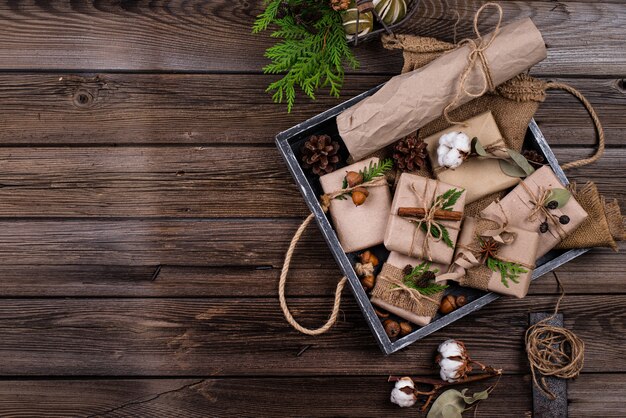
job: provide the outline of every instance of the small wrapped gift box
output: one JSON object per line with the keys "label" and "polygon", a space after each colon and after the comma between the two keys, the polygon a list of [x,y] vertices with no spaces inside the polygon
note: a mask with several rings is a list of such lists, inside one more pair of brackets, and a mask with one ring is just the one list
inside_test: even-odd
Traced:
{"label": "small wrapped gift box", "polygon": [[[509,156],[503,149],[506,145],[493,116],[490,111],[472,118],[459,125],[455,125],[449,128],[424,139],[427,144],[427,150],[434,174],[440,181],[464,188],[466,192],[466,205],[490,194],[511,188],[519,182],[519,178],[510,176],[504,173],[500,167],[500,162],[497,158],[505,159]],[[459,167],[452,169],[439,165],[437,151],[440,137],[451,132],[463,132],[470,138],[476,137],[485,150],[496,158],[489,158],[474,156],[464,161]]]}
{"label": "small wrapped gift box", "polygon": [[[405,269],[408,265],[413,269],[421,264],[423,270],[432,271],[435,276],[446,272],[448,267],[441,264],[429,263],[392,251],[377,278],[375,286],[371,294],[371,303],[411,322],[421,326],[427,325],[437,313],[444,292],[443,288],[438,290],[439,286],[443,287],[445,283],[431,284],[431,289],[424,294],[417,289],[407,286],[403,279],[407,276]],[[420,280],[415,276],[409,284],[416,283],[415,279]]]}
{"label": "small wrapped gift box", "polygon": [[454,247],[458,236],[465,203],[465,194],[462,189],[439,181],[408,173],[403,173],[398,182],[384,238],[385,247],[389,250],[398,252],[413,257],[448,265],[451,261],[454,254]]}
{"label": "small wrapped gift box", "polygon": [[537,257],[543,256],[578,227],[588,216],[586,212],[574,198],[570,197],[564,205],[557,202],[566,190],[549,166],[545,166],[536,171],[517,186],[498,203],[494,202],[480,213],[484,216],[497,216],[502,208],[506,217],[510,220],[510,225],[533,232],[539,232],[540,238]]}
{"label": "small wrapped gift box", "polygon": [[510,226],[501,211],[501,216],[493,216],[489,218],[481,218],[467,217],[464,221],[462,230],[458,241],[451,273],[439,276],[444,279],[457,281],[460,285],[522,298],[527,294],[532,277],[540,237],[537,232],[532,232]]}
{"label": "small wrapped gift box", "polygon": [[[390,213],[391,199],[390,188],[382,177],[379,185],[371,186],[364,185],[369,193],[364,203],[359,206],[355,205],[349,195],[344,198],[329,198],[329,209],[336,233],[343,249],[347,253],[361,250],[383,243],[387,220]],[[347,172],[353,171],[358,172],[364,170],[372,164],[379,164],[379,158],[370,158],[331,173],[320,177],[320,182],[325,195],[331,195],[345,188],[344,180]]]}

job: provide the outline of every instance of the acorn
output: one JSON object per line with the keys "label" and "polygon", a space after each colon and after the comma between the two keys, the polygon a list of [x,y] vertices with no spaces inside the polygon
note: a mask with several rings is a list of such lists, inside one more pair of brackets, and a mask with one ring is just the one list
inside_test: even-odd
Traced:
{"label": "acorn", "polygon": [[439,312],[445,315],[453,311],[457,308],[456,300],[454,296],[452,295],[446,295],[448,296],[444,297],[441,303],[439,308]]}
{"label": "acorn", "polygon": [[399,323],[394,320],[388,319],[383,322],[383,326],[388,337],[392,339],[396,338],[400,333],[401,329]]}
{"label": "acorn", "polygon": [[403,321],[404,322],[400,322],[400,337],[403,337],[409,334],[413,331],[411,324],[409,322]]}
{"label": "acorn", "polygon": [[366,276],[361,279],[361,283],[365,291],[370,291],[374,288],[375,284],[375,278],[373,275],[370,275]]}
{"label": "acorn", "polygon": [[366,188],[362,187],[358,187],[353,190],[351,194],[352,196],[352,200],[355,205],[355,206],[359,206],[363,204],[366,200],[369,194],[369,193]]}
{"label": "acorn", "polygon": [[564,225],[569,223],[570,221],[570,220],[569,216],[565,215],[561,215],[559,218],[559,222]]}
{"label": "acorn", "polygon": [[360,260],[362,264],[370,263],[375,267],[379,264],[379,260],[378,259],[370,250],[367,250],[361,254],[360,255]]}
{"label": "acorn", "polygon": [[467,299],[465,295],[460,295],[456,297],[455,301],[458,308],[459,308],[467,304]]}
{"label": "acorn", "polygon": [[386,311],[375,307],[374,310],[376,314],[379,318],[384,319],[388,318],[390,316],[389,312]]}
{"label": "acorn", "polygon": [[357,172],[353,171],[348,171],[345,177],[348,187],[354,187],[362,183],[364,178],[362,173]]}

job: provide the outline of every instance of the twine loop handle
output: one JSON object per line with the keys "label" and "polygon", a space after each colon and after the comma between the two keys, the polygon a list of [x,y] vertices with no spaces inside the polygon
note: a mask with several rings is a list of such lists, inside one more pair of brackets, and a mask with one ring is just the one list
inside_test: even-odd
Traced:
{"label": "twine loop handle", "polygon": [[304,334],[314,336],[322,334],[328,331],[335,323],[338,317],[341,300],[341,295],[347,280],[345,276],[340,279],[335,290],[334,302],[331,314],[329,318],[325,324],[319,328],[315,329],[306,328],[299,324],[295,319],[288,308],[285,296],[285,287],[288,273],[292,257],[298,242],[306,229],[315,216],[312,212],[302,223],[294,235],[287,251],[280,277],[278,290],[280,306],[287,321],[294,329]]}

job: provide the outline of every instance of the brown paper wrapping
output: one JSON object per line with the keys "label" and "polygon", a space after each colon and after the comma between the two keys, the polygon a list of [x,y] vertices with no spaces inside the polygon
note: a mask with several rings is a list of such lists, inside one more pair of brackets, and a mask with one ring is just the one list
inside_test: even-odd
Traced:
{"label": "brown paper wrapping", "polygon": [[[377,280],[376,285],[372,292],[371,303],[415,324],[422,326],[427,325],[436,314],[439,307],[439,303],[435,304],[428,300],[424,300],[423,303],[418,304],[404,292],[395,291],[391,292],[391,285],[383,280]],[[404,276],[402,269],[408,265],[412,267],[421,264],[423,260],[412,258],[396,252],[392,251],[383,267],[381,274],[387,274],[396,275],[400,278]],[[439,274],[447,271],[448,267],[442,264],[432,263],[429,270],[439,269]],[[440,302],[445,291],[443,291],[428,297]]]}
{"label": "brown paper wrapping", "polygon": [[[483,147],[496,146],[506,147],[503,139],[492,113],[488,111],[465,121],[465,125],[456,125],[423,139],[428,145],[427,149],[433,171],[438,179],[443,182],[464,188],[466,192],[466,205],[493,193],[508,189],[516,185],[520,179],[506,175],[500,168],[499,160],[494,158],[472,157],[465,161],[457,169],[447,169],[438,164],[437,151],[440,136],[450,132],[459,131],[463,132],[471,138],[477,137]],[[495,151],[494,155],[504,159],[508,156],[502,151]]]}
{"label": "brown paper wrapping", "polygon": [[[357,251],[377,245],[383,242],[387,219],[390,212],[391,200],[391,194],[388,186],[368,187],[369,195],[362,206],[355,206],[350,197],[345,200],[332,199],[329,210],[338,237],[343,249],[347,253]],[[379,163],[379,158],[371,158],[366,160],[359,162],[320,177],[320,182],[324,193],[331,193],[342,189],[343,181],[347,171],[359,171],[369,166],[370,162]]]}
{"label": "brown paper wrapping", "polygon": [[[549,230],[545,233],[540,233],[540,238],[537,257],[543,256],[577,228],[588,216],[586,212],[572,196],[565,206],[559,209],[549,210],[557,224],[549,223]],[[510,225],[533,232],[538,232],[540,225],[546,219],[541,213],[534,219],[528,217],[535,206],[530,202],[531,198],[521,183],[502,199],[500,203],[506,215],[510,221]],[[550,167],[544,166],[524,180],[525,184],[534,195],[539,196],[542,189],[564,188]],[[498,204],[494,202],[480,213],[487,215],[491,215],[499,212]],[[562,215],[567,215],[570,219],[570,223],[563,225],[559,223],[558,218]]]}
{"label": "brown paper wrapping", "polygon": [[[394,77],[390,80],[376,93],[341,113],[337,118],[338,130],[347,148],[354,159],[358,160],[420,128],[440,116],[447,105],[453,102],[459,87],[459,78],[467,65],[470,47],[467,45],[448,52],[420,69]],[[541,34],[529,18],[509,23],[502,27],[491,45],[486,49],[485,54],[491,72],[493,83],[496,86],[527,70],[535,64],[546,58],[546,49]],[[479,92],[484,86],[484,77],[479,63],[470,72],[465,85],[469,92]],[[474,98],[462,93],[456,104],[460,106]],[[492,37],[493,32],[485,37],[485,42]]]}
{"label": "brown paper wrapping", "polygon": [[[444,193],[448,190],[457,187],[445,183],[408,173],[403,173],[398,181],[384,238],[385,247],[389,250],[398,252],[416,258],[428,260],[446,265],[450,263],[454,254],[454,248],[450,248],[442,241],[436,241],[432,237],[428,238],[429,251],[424,253],[423,244],[426,237],[426,233],[408,220],[397,215],[398,209],[402,207],[424,207],[420,196],[425,196],[429,208],[433,198]],[[461,221],[442,221],[438,222],[445,226],[449,233],[451,241],[455,243],[458,237]],[[452,210],[462,212],[465,204],[465,192],[454,205]],[[414,191],[413,186],[418,193]]]}
{"label": "brown paper wrapping", "polygon": [[[534,266],[540,238],[538,232],[530,232],[519,228],[508,226],[504,233],[513,240],[510,244],[500,244],[496,258],[524,265],[528,272],[520,274],[517,279],[519,284],[507,279],[508,287],[503,282],[500,272],[494,272],[483,264],[470,268],[465,271],[458,266],[453,267],[453,272],[459,275],[451,280],[457,281],[460,285],[522,298],[526,296],[531,282],[533,269],[528,267]],[[478,251],[479,245],[478,236],[489,230],[497,229],[500,225],[492,221],[471,217],[466,217],[458,240],[455,260],[459,257],[461,252],[471,251],[476,258],[480,258]]]}

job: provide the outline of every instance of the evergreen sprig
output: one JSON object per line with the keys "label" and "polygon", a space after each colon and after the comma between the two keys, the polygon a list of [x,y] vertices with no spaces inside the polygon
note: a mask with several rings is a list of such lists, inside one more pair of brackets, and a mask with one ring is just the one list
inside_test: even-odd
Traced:
{"label": "evergreen sprig", "polygon": [[[266,8],[257,18],[253,26],[253,33],[259,33],[274,25],[277,29],[269,36],[282,40],[265,51],[265,56],[273,61],[263,68],[264,74],[283,74],[282,78],[270,84],[265,91],[273,93],[272,97],[274,101],[279,103],[286,102],[288,113],[292,109],[295,101],[297,85],[308,97],[314,100],[316,91],[322,88],[328,88],[331,96],[339,97],[344,78],[344,64],[356,69],[359,64],[348,44],[343,26],[341,14],[333,10],[326,1],[284,0],[266,0]],[[321,16],[306,26],[290,15],[281,17],[279,12],[284,2],[290,7],[297,6],[305,8],[312,15]]]}
{"label": "evergreen sprig", "polygon": [[[444,193],[436,197],[433,202],[433,205],[441,203],[442,210],[451,210],[463,193],[465,189],[458,189],[454,188],[448,190]],[[438,239],[441,237],[442,241],[450,248],[454,248],[454,244],[451,239],[449,232],[445,226],[439,222],[433,222],[430,229],[430,232],[434,239]],[[424,232],[428,232],[428,228],[427,224],[421,222],[420,227]]]}
{"label": "evergreen sprig", "polygon": [[423,262],[415,266],[411,272],[403,277],[402,281],[406,286],[416,290],[425,296],[429,296],[445,290],[449,285],[443,285],[433,282],[428,283],[426,286],[420,286],[417,281],[425,272],[430,271],[436,274],[439,270],[438,269],[430,270],[430,263],[426,262]]}
{"label": "evergreen sprig", "polygon": [[518,279],[520,274],[528,272],[524,267],[518,264],[510,262],[499,260],[495,258],[487,257],[486,264],[488,268],[495,272],[500,272],[501,276],[501,281],[505,287],[509,288],[508,280],[510,280],[516,284],[520,284]]}
{"label": "evergreen sprig", "polygon": [[[363,169],[359,170],[359,173],[363,175],[363,183],[370,181],[376,178],[384,175],[385,173],[393,168],[393,159],[386,159],[384,160],[379,160],[379,162],[375,164],[372,160],[369,165]],[[347,192],[334,198],[342,201],[347,199]],[[346,189],[348,185],[347,179],[344,177],[342,184],[342,189]]]}

